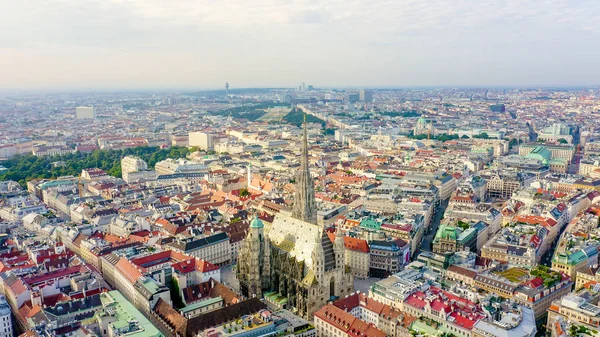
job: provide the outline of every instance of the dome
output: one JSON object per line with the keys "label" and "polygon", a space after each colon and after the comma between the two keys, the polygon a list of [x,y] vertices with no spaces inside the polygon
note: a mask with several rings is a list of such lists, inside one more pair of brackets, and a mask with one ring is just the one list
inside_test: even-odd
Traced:
{"label": "dome", "polygon": [[256,215],[253,220],[252,220],[250,224],[250,228],[263,228],[264,226],[261,220],[260,220]]}
{"label": "dome", "polygon": [[418,124],[427,124],[427,120],[423,117],[420,117],[417,121]]}

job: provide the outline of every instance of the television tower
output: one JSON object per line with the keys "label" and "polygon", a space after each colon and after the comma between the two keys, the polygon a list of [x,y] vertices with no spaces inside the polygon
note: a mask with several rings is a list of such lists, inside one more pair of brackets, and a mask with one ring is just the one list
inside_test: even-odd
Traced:
{"label": "television tower", "polygon": [[228,96],[229,83],[227,81],[225,84],[226,96]]}

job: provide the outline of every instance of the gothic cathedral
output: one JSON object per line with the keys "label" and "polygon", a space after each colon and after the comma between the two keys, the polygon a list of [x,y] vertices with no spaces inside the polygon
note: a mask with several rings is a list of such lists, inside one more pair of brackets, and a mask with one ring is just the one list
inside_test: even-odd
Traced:
{"label": "gothic cathedral", "polygon": [[256,216],[251,222],[249,229],[240,249],[237,271],[237,276],[243,296],[251,297],[262,297],[280,307],[286,308],[311,321],[313,313],[332,299],[345,296],[353,292],[353,277],[344,264],[344,245],[342,235],[337,235],[333,244],[324,229],[317,225],[314,185],[309,169],[306,121],[305,120],[302,150],[301,166],[296,176],[295,198],[291,217],[278,213],[270,226],[266,226]]}

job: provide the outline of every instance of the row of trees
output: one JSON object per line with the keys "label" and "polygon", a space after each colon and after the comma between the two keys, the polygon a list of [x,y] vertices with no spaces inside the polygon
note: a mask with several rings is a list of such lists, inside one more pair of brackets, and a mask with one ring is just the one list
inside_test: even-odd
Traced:
{"label": "row of trees", "polygon": [[46,179],[69,175],[78,176],[84,168],[100,168],[107,172],[107,174],[117,177],[121,177],[121,167],[120,162],[123,157],[129,155],[133,155],[138,156],[147,162],[149,167],[153,167],[159,161],[169,158],[182,158],[192,151],[185,147],[174,147],[163,149],[156,147],[138,147],[121,150],[97,150],[91,153],[85,153],[77,152],[61,156],[41,157],[30,155],[18,156],[2,163],[8,170],[0,175],[0,180],[11,180],[16,181],[23,185],[29,180],[34,179]]}
{"label": "row of trees", "polygon": [[415,110],[412,110],[408,111],[383,111],[379,113],[382,115],[392,117],[402,117],[406,118],[415,117],[420,117],[421,115],[420,113]]}
{"label": "row of trees", "polygon": [[289,104],[282,103],[278,102],[264,102],[243,106],[239,106],[215,111],[211,111],[208,113],[212,115],[225,116],[230,116],[234,118],[241,118],[249,120],[254,121],[260,118],[266,114],[265,109],[282,106],[289,106]]}
{"label": "row of trees", "polygon": [[[287,114],[283,118],[284,121],[290,124],[298,126],[302,125],[304,121],[304,113],[301,109],[294,108]],[[310,114],[306,114],[306,121],[309,123],[320,123],[325,128],[326,122],[321,119]]]}

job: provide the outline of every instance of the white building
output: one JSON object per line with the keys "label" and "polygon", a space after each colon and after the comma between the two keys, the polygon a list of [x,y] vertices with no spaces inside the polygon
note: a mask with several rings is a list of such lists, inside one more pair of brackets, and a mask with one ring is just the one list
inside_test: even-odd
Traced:
{"label": "white building", "polygon": [[214,148],[213,139],[213,135],[211,134],[206,133],[202,132],[190,132],[189,135],[189,145],[192,146],[197,146],[199,149],[204,150],[213,150]]}
{"label": "white building", "polygon": [[170,175],[180,173],[204,173],[208,172],[208,168],[203,164],[192,162],[185,159],[175,159],[169,158],[159,162],[155,164],[155,169],[158,175]]}
{"label": "white building", "polygon": [[143,171],[148,170],[148,166],[146,162],[142,159],[136,156],[125,156],[121,161],[121,167],[122,173],[126,173]]}
{"label": "white building", "polygon": [[76,113],[75,115],[76,119],[93,119],[96,117],[95,112],[95,110],[93,106],[87,107],[82,107],[76,107]]}
{"label": "white building", "polygon": [[11,316],[11,310],[9,305],[6,300],[6,298],[2,295],[0,295],[0,337],[13,337],[13,332]]}

